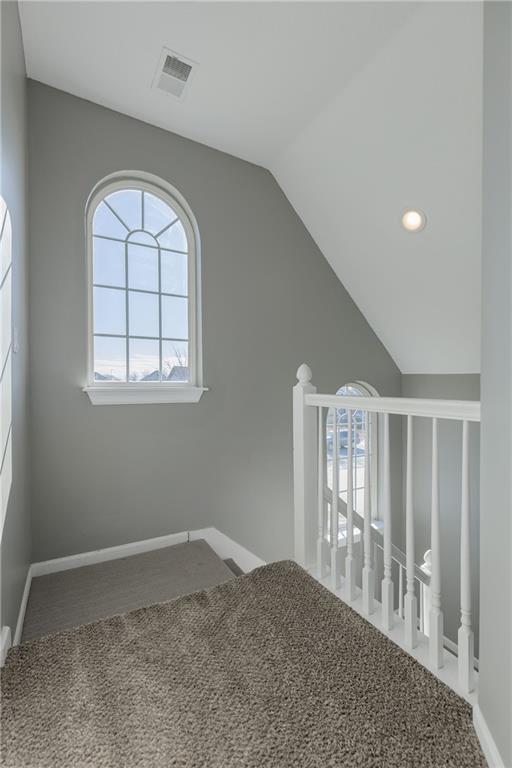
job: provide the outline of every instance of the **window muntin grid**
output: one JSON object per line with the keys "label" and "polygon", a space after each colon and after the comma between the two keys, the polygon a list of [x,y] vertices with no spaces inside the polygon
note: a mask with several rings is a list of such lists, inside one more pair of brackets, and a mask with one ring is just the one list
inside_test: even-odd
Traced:
{"label": "window muntin grid", "polygon": [[92,258],[92,375],[95,384],[154,382],[169,384],[182,384],[192,382],[195,351],[193,304],[190,288],[194,289],[193,266],[193,240],[188,223],[175,202],[149,188],[127,185],[107,193],[94,208],[90,234]]}
{"label": "window muntin grid", "polygon": [[[371,413],[368,425],[368,434],[366,434],[366,412],[360,409],[352,411],[352,476],[354,509],[363,518],[365,494],[364,479],[366,461],[370,461],[370,475],[372,504],[371,506],[372,518],[376,516],[375,494],[376,490],[376,471],[374,453],[376,434],[376,420]],[[334,430],[335,422],[338,438],[338,486],[340,498],[346,503],[348,496],[348,411],[342,408],[335,409],[330,408],[327,413],[325,438],[326,442],[326,453],[327,485],[332,490]],[[361,385],[349,384],[338,389],[337,394],[353,397],[367,397],[373,394]]]}

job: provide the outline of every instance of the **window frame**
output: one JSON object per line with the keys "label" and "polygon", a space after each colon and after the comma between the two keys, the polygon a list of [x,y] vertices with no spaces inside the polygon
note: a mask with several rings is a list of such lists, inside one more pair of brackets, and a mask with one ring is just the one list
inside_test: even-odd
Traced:
{"label": "window frame", "polygon": [[[378,451],[379,443],[378,428],[379,422],[377,413],[369,412],[370,429],[369,454],[371,463],[370,480],[370,510],[372,523],[379,521],[378,515],[379,507],[378,501],[379,491],[379,468],[378,464],[379,450]],[[343,388],[350,387],[359,391],[362,397],[380,397],[378,392],[373,386],[363,381],[356,380],[346,382],[336,390],[336,394],[340,393]],[[329,411],[334,409],[326,409],[326,414],[325,419],[328,419]],[[327,449],[325,452],[327,461]]]}
{"label": "window frame", "polygon": [[[375,521],[379,519],[377,515],[379,510],[378,498],[379,478],[379,459],[378,441],[379,421],[377,413],[369,412],[370,428],[369,454],[370,462],[370,490],[371,502],[370,506],[371,512],[371,520]],[[359,390],[363,397],[378,397],[379,395],[376,389],[372,386],[365,382],[359,380],[342,385],[352,387]]]}
{"label": "window frame", "polygon": [[[137,171],[125,171],[110,175],[99,182],[92,191],[87,201],[85,213],[86,263],[87,287],[87,377],[83,391],[87,393],[92,404],[136,404],[198,402],[206,389],[203,385],[202,352],[201,291],[201,267],[199,230],[191,208],[181,193],[166,181],[154,175]],[[94,290],[93,259],[93,220],[96,209],[107,196],[115,192],[130,189],[140,190],[154,195],[170,205],[177,215],[185,231],[189,245],[187,265],[188,283],[188,346],[190,382],[101,382],[94,379],[94,341],[93,294]]]}
{"label": "window frame", "polygon": [[[0,445],[0,542],[2,538],[13,481],[13,459],[13,355],[16,351],[12,306],[13,302],[13,252],[12,247],[13,241],[12,222],[10,212],[5,200],[0,194],[0,294],[2,301],[0,305],[1,315],[1,328],[0,349],[2,353],[0,360],[0,434],[1,438]],[[3,419],[7,416],[5,423]]]}

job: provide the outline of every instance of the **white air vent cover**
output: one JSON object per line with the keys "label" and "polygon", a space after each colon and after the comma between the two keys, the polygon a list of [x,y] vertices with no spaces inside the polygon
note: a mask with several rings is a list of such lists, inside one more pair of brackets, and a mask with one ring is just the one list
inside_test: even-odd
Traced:
{"label": "white air vent cover", "polygon": [[190,81],[197,64],[179,54],[168,49],[164,48],[161,55],[153,83],[153,87],[172,95],[181,98],[185,87]]}

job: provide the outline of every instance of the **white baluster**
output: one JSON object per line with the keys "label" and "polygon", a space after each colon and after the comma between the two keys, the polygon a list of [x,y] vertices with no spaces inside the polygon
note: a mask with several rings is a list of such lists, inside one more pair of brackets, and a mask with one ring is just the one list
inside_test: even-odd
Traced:
{"label": "white baluster", "polygon": [[398,564],[399,570],[399,600],[398,613],[400,618],[403,619],[404,616],[403,611],[403,568],[400,563]]}
{"label": "white baluster", "polygon": [[364,561],[362,576],[363,602],[363,609],[369,615],[373,613],[374,609],[374,573],[372,561],[371,528],[371,504],[370,481],[370,415],[367,411],[365,414],[365,460],[364,483]]}
{"label": "white baluster", "polygon": [[323,414],[323,410],[320,406],[318,410],[318,527],[317,550],[317,577],[321,579],[327,575],[328,567],[328,544],[326,536],[326,517],[325,512],[326,504],[324,488],[325,484],[325,434]]}
{"label": "white baluster", "polygon": [[392,575],[392,534],[390,488],[390,452],[389,429],[389,414],[383,414],[383,496],[382,500],[383,506],[384,536],[383,559],[383,576],[381,588],[382,594],[382,618],[384,631],[390,631],[393,626],[394,602]]}
{"label": "white baluster", "polygon": [[414,552],[414,520],[413,497],[413,425],[412,416],[408,415],[407,420],[407,445],[406,468],[406,592],[404,600],[405,630],[405,642],[408,647],[413,648],[417,646],[417,600],[415,594],[415,582],[414,575],[415,571]]}
{"label": "white baluster", "polygon": [[431,566],[430,595],[429,636],[429,645],[430,663],[435,668],[441,668],[443,664],[443,641],[444,629],[443,614],[441,610],[441,582],[440,559],[440,522],[439,499],[439,472],[438,449],[438,418],[432,418],[432,489],[431,512]]}
{"label": "white baluster", "polygon": [[317,461],[318,457],[317,444],[317,420],[315,408],[306,405],[305,401],[306,395],[316,393],[316,388],[311,382],[312,375],[310,367],[302,363],[297,372],[298,383],[293,387],[293,468],[294,490],[294,559],[303,567],[315,566],[315,545],[317,534],[316,510],[317,500]]}
{"label": "white baluster", "polygon": [[333,409],[333,460],[332,483],[331,525],[331,582],[332,588],[337,589],[341,586],[341,551],[339,545],[339,449],[338,435],[337,409]]}
{"label": "white baluster", "polygon": [[460,556],[461,602],[461,625],[458,632],[458,658],[459,680],[461,686],[465,692],[471,692],[474,687],[474,638],[471,626],[471,581],[470,558],[470,529],[469,506],[469,426],[468,422],[464,420],[462,435],[462,475],[461,498],[461,533]]}
{"label": "white baluster", "polygon": [[347,552],[345,562],[345,575],[346,597],[349,602],[353,601],[355,597],[355,574],[353,552],[353,415],[350,409],[347,413],[348,421],[348,440],[347,463]]}
{"label": "white baluster", "polygon": [[420,587],[422,599],[423,612],[422,631],[429,638],[430,632],[430,605],[431,607],[430,596],[431,592],[430,587],[430,578],[432,574],[432,566],[431,549],[428,549],[424,554],[424,561],[420,568],[429,578],[429,584],[421,583],[421,587]]}

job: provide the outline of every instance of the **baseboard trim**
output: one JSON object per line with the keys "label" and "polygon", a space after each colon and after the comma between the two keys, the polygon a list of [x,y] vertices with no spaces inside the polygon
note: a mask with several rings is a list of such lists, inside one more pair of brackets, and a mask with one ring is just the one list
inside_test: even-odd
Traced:
{"label": "baseboard trim", "polygon": [[204,539],[219,557],[224,560],[230,558],[246,573],[267,563],[214,527],[210,527],[190,532],[190,540]]}
{"label": "baseboard trim", "polygon": [[188,532],[176,533],[97,550],[90,551],[64,557],[38,562],[32,564],[32,577],[40,576],[107,561],[113,560],[162,548],[186,542],[188,538]]}
{"label": "baseboard trim", "polygon": [[[445,636],[443,638],[443,644],[446,649],[450,651],[453,655],[458,657],[458,648],[457,644]],[[474,669],[478,671],[479,669],[479,659],[474,656]]]}
{"label": "baseboard trim", "polygon": [[30,590],[33,573],[33,567],[31,564],[28,568],[25,584],[20,606],[13,642],[13,646],[17,646],[21,641],[23,626]]}
{"label": "baseboard trim", "polygon": [[506,766],[504,761],[501,756],[497,746],[493,738],[490,730],[478,704],[475,704],[473,708],[473,723],[485,757],[488,764],[489,768],[512,768],[512,766]]}
{"label": "baseboard trim", "polygon": [[98,550],[91,551],[54,559],[33,563],[30,569],[31,578],[98,563],[121,558],[163,548],[192,540],[205,539],[211,547],[221,559],[231,558],[246,572],[265,564],[264,561],[214,527],[190,531],[185,531]]}
{"label": "baseboard trim", "polygon": [[3,667],[9,650],[11,646],[11,630],[9,626],[6,625],[1,628],[0,633],[0,667]]}

